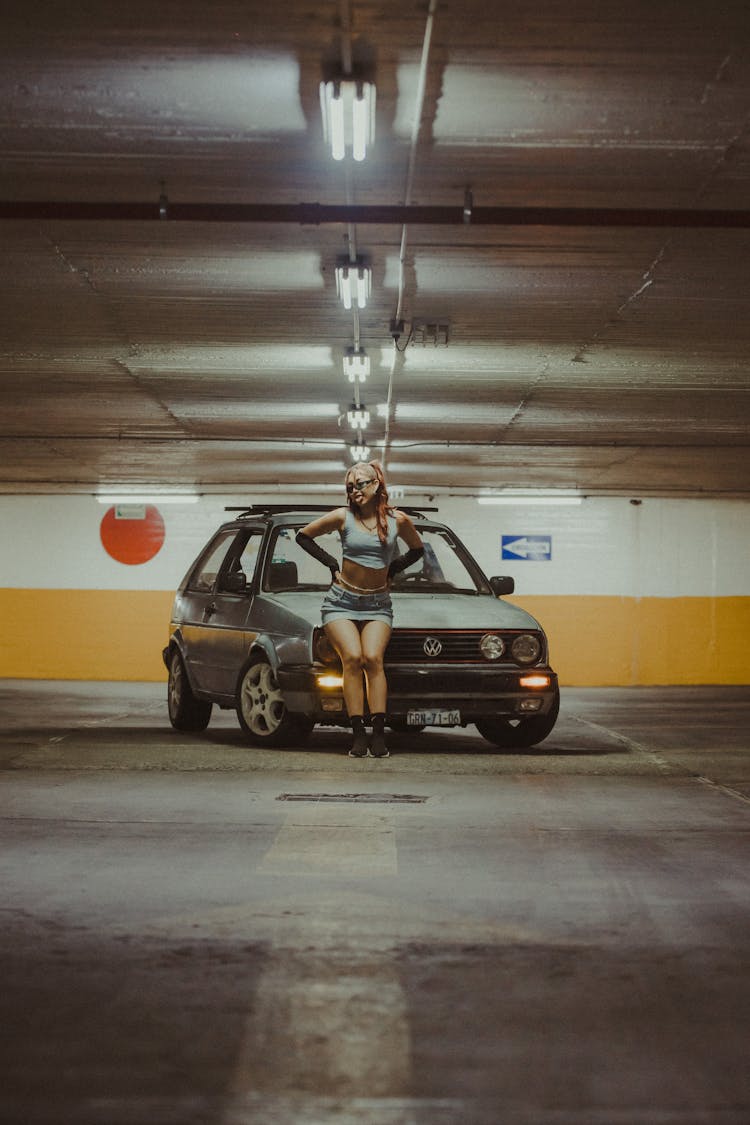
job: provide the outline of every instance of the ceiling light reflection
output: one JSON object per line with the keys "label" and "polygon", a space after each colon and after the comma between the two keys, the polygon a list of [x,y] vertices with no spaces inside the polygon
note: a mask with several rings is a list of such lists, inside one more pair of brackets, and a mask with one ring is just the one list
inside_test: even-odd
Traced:
{"label": "ceiling light reflection", "polygon": [[583,501],[582,496],[531,495],[509,495],[480,496],[476,499],[479,505],[541,506],[574,506],[581,505]]}
{"label": "ceiling light reflection", "polygon": [[101,504],[112,505],[129,505],[195,504],[199,501],[200,495],[196,493],[169,493],[149,492],[145,494],[140,492],[136,493],[119,492],[115,493],[98,492],[95,499]]}
{"label": "ceiling light reflection", "polygon": [[162,140],[184,135],[185,129],[203,129],[242,137],[244,141],[263,140],[280,133],[306,133],[307,124],[300,97],[300,66],[292,54],[245,51],[241,57],[203,54],[184,60],[146,54],[123,63],[112,60],[102,65],[86,65],[85,78],[75,89],[75,97],[65,95],[52,75],[39,68],[27,77],[34,90],[34,106],[50,127],[89,128],[97,120],[114,135],[133,122],[156,121]]}
{"label": "ceiling light reflection", "polygon": [[282,378],[287,373],[310,370],[330,371],[334,361],[332,348],[328,346],[276,344],[242,344],[235,346],[192,345],[183,347],[155,348],[139,348],[134,357],[128,359],[128,366],[133,370],[153,369],[159,373],[195,374],[204,377],[218,375],[247,379],[249,375],[270,374]]}

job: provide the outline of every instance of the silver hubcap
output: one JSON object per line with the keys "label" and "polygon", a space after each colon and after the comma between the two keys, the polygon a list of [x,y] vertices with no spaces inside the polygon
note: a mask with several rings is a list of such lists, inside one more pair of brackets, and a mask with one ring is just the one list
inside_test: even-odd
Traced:
{"label": "silver hubcap", "polygon": [[268,664],[260,663],[252,666],[247,672],[243,680],[240,699],[243,717],[247,726],[252,733],[262,737],[273,734],[279,727],[284,716],[284,700],[275,678],[273,671]]}

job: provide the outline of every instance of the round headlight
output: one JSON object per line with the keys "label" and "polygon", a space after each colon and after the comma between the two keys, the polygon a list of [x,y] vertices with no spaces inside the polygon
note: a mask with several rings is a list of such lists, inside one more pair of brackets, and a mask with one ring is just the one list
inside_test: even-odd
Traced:
{"label": "round headlight", "polygon": [[522,634],[515,638],[511,646],[511,653],[514,659],[517,663],[526,665],[534,663],[539,659],[541,652],[541,644],[538,638],[532,635],[526,634]]}
{"label": "round headlight", "polygon": [[505,645],[503,639],[496,634],[487,633],[481,639],[479,645],[482,655],[488,660],[496,660],[500,658],[505,650]]}

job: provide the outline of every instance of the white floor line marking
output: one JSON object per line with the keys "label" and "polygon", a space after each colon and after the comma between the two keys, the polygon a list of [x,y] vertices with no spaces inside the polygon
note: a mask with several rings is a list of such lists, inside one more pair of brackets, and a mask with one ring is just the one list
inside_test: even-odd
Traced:
{"label": "white floor line marking", "polygon": [[[64,733],[59,735],[48,738],[48,743],[58,743],[64,740],[83,729],[88,729],[99,726],[103,726],[121,719],[131,718],[136,712],[130,710],[101,717],[101,718],[83,721],[75,727],[70,729]],[[151,704],[146,706],[143,710],[153,710],[155,705]],[[143,713],[140,710],[138,714]]]}
{"label": "white floor line marking", "polygon": [[[339,951],[332,957],[315,948],[309,955],[288,952],[270,964],[258,984],[245,1029],[222,1125],[237,1125],[260,1121],[317,1121],[306,1112],[330,1099],[341,1108],[343,1099],[391,1099],[408,1097],[411,1074],[411,1040],[406,1000],[398,976],[387,956],[352,950],[349,956]],[[408,1110],[397,1119],[405,1125],[414,1121]],[[286,1112],[277,1114],[285,1102]]]}
{"label": "white floor line marking", "polygon": [[359,876],[397,875],[397,858],[394,823],[390,815],[357,806],[315,805],[309,808],[292,808],[257,868],[259,874],[292,875],[330,875],[336,873]]}
{"label": "white floor line marking", "polygon": [[750,797],[731,787],[715,781],[702,775],[694,775],[696,781],[735,799],[742,801],[743,803],[750,804]]}
{"label": "white floor line marking", "polygon": [[648,758],[655,762],[661,771],[672,773],[678,772],[675,767],[655,751],[621,733],[577,715],[570,715],[577,721],[621,743],[627,748],[633,752]]}
{"label": "white floor line marking", "polygon": [[[246,1025],[222,1125],[268,1122],[296,1124],[320,1121],[316,1109],[329,1100],[341,1106],[341,1099],[390,1099],[408,1097],[411,1077],[411,1041],[406,999],[389,951],[367,949],[353,935],[351,920],[337,922],[337,907],[316,899],[312,913],[304,918],[308,945],[304,953],[286,948],[270,961],[258,984]],[[398,874],[393,815],[361,806],[321,804],[291,808],[257,869],[258,874],[356,877]],[[409,1109],[399,1113],[399,1125],[416,1125]]]}
{"label": "white floor line marking", "polygon": [[[635,752],[653,759],[663,772],[668,772],[674,774],[680,772],[680,767],[667,761],[658,754],[626,736],[579,716],[572,715],[577,721],[602,732],[622,743]],[[750,797],[731,787],[701,775],[694,774],[686,767],[682,767],[683,775],[688,777],[746,804],[750,804]]]}

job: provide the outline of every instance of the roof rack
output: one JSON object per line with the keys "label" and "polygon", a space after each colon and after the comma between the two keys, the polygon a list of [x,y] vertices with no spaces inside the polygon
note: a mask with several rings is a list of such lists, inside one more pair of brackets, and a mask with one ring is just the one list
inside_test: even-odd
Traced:
{"label": "roof rack", "polygon": [[[241,513],[236,517],[240,519],[247,517],[258,516],[269,516],[292,512],[327,512],[331,510],[331,505],[325,505],[298,503],[294,504],[289,503],[283,504],[272,503],[274,504],[260,504],[244,507],[226,506],[224,510],[228,512],[236,512]],[[412,517],[419,518],[425,518],[423,513],[439,511],[438,507],[422,507],[418,508],[407,506],[399,505],[399,510]]]}

